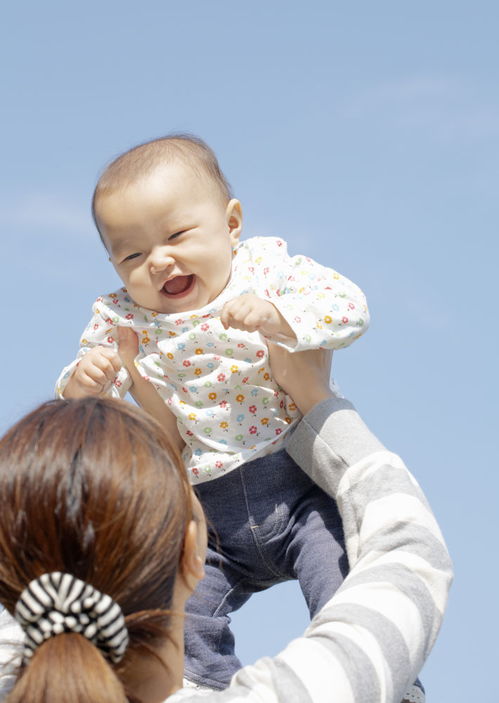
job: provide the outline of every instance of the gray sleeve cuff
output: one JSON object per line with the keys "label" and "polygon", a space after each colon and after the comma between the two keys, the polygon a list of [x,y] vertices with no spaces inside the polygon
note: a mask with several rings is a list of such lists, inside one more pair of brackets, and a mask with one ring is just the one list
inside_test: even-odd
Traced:
{"label": "gray sleeve cuff", "polygon": [[303,418],[291,437],[286,448],[289,454],[309,477],[329,494],[335,497],[340,479],[348,468],[365,457],[385,449],[379,440],[372,434],[349,401],[342,398],[332,398],[318,404]]}

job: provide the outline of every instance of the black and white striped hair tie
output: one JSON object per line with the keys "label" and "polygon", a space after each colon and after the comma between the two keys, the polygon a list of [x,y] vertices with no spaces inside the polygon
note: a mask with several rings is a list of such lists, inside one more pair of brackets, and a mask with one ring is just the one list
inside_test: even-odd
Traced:
{"label": "black and white striped hair tie", "polygon": [[128,634],[121,608],[110,596],[102,593],[89,584],[67,573],[54,572],[44,574],[30,583],[20,596],[15,609],[15,617],[25,631],[24,660],[30,659],[38,646],[48,639],[62,633],[72,632],[81,634],[88,639],[104,653],[107,658],[116,663],[122,659],[128,644]]}

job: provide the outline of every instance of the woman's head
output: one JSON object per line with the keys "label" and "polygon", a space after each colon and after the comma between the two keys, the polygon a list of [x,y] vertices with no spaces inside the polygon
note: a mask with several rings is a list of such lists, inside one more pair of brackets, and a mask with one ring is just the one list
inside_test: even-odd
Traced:
{"label": "woman's head", "polygon": [[[96,398],[57,400],[46,403],[16,424],[0,441],[0,494],[2,498],[0,517],[0,602],[12,613],[21,594],[29,582],[45,573],[62,572],[75,576],[116,601],[124,614],[130,640],[128,651],[119,667],[126,671],[127,663],[146,649],[154,653],[169,635],[170,619],[168,614],[179,578],[179,566],[193,513],[193,495],[178,457],[160,426],[141,411],[123,402]],[[36,650],[12,695],[29,685],[35,671],[39,686],[48,661],[58,660],[58,671],[63,663],[58,657],[86,657],[96,659],[91,666],[95,672],[99,660],[104,678],[116,678],[100,652],[81,636],[68,633],[49,639]],[[85,700],[109,700],[105,691],[96,699],[97,687],[94,693],[86,689]],[[21,696],[12,700],[36,700],[26,689]],[[68,701],[77,701],[76,692],[65,692]],[[53,690],[53,700],[64,701],[63,697]],[[50,686],[50,672],[43,685]]]}

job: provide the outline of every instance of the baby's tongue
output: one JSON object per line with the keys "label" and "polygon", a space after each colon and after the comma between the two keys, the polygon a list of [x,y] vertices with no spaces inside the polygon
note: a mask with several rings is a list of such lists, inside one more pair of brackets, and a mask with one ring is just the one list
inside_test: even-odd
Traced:
{"label": "baby's tongue", "polygon": [[184,292],[190,284],[191,280],[191,275],[185,276],[177,276],[173,278],[166,282],[164,286],[164,290],[167,294],[174,295]]}

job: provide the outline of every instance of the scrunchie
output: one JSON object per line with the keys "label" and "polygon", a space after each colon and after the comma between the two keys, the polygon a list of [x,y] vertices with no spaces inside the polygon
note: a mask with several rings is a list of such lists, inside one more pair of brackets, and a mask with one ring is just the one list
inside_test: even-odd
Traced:
{"label": "scrunchie", "polygon": [[44,574],[31,582],[22,593],[15,607],[15,617],[25,632],[24,659],[29,660],[38,646],[48,639],[64,632],[72,632],[81,634],[103,651],[104,655],[114,663],[118,663],[122,658],[128,644],[128,634],[121,608],[110,596],[102,593],[89,584],[67,573],[54,572]]}

